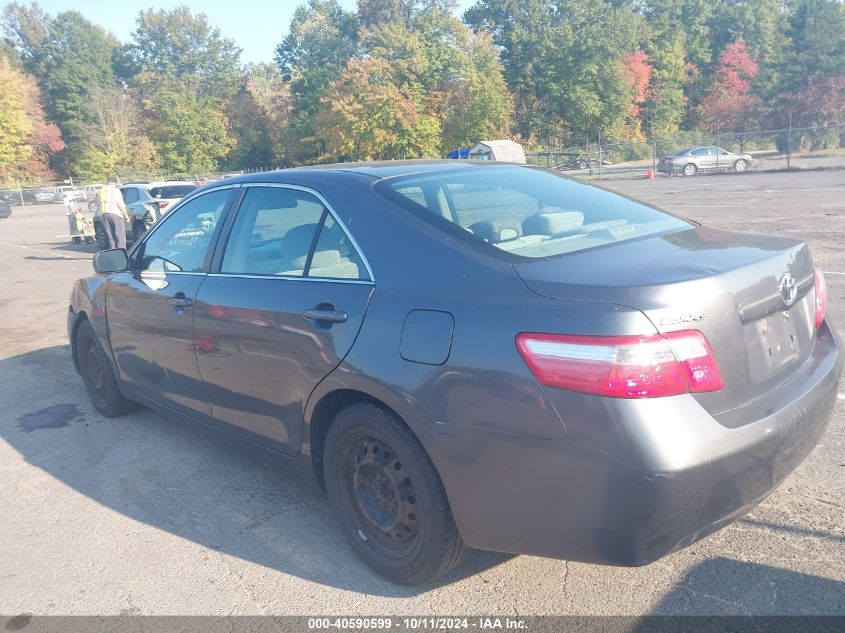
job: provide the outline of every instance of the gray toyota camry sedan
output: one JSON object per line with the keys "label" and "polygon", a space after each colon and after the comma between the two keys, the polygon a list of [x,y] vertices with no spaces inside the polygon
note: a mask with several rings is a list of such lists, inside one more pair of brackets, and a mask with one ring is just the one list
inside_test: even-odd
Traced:
{"label": "gray toyota camry sedan", "polygon": [[[267,448],[317,477],[351,546],[369,566],[398,583],[428,582],[459,564],[468,547],[614,565],[644,565],[710,534],[753,508],[806,457],[823,435],[834,406],[842,363],[838,337],[825,317],[826,285],[805,244],[798,240],[713,229],[579,181],[533,167],[464,161],[352,164],[282,171],[228,179],[190,193],[128,251],[102,251],[94,257],[95,275],[76,283],[67,316],[73,359],[94,405],[104,416],[118,416],[139,403],[178,418],[197,421]],[[220,520],[210,507],[208,521]]]}

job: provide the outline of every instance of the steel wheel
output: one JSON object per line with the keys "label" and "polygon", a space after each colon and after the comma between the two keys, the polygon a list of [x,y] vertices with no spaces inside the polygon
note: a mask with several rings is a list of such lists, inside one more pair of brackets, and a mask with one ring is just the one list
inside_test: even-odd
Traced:
{"label": "steel wheel", "polygon": [[734,170],[738,173],[744,173],[747,168],[747,162],[743,159],[738,159],[734,164]]}
{"label": "steel wheel", "polygon": [[697,169],[696,165],[692,163],[688,163],[683,167],[683,172],[685,176],[693,176],[697,173]]}
{"label": "steel wheel", "polygon": [[87,392],[92,403],[98,411],[107,417],[115,417],[123,414],[131,410],[132,405],[122,394],[115,378],[111,365],[94,332],[89,322],[85,321],[79,327],[77,334],[75,350],[78,364]]}
{"label": "steel wheel", "polygon": [[417,584],[432,580],[459,564],[467,550],[458,532],[441,479],[425,451],[409,428],[392,412],[370,403],[359,403],[345,408],[336,415],[328,431],[323,452],[323,470],[327,496],[345,537],[355,552],[374,570],[393,581],[405,584]]}

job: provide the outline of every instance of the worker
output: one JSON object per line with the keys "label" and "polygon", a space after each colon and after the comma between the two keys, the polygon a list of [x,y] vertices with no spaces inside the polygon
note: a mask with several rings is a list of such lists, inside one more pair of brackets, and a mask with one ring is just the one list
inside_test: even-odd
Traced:
{"label": "worker", "polygon": [[117,187],[118,181],[116,177],[110,175],[107,180],[107,186],[100,189],[98,193],[98,200],[99,208],[105,223],[105,231],[110,249],[119,248],[126,249],[126,233],[124,221],[129,223],[129,219],[121,192]]}

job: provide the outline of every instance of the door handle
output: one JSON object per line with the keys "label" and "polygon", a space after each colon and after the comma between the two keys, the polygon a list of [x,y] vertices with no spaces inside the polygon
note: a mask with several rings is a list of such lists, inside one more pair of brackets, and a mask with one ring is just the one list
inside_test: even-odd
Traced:
{"label": "door handle", "polygon": [[307,319],[317,321],[332,323],[341,323],[346,321],[348,317],[347,313],[339,310],[329,309],[313,308],[304,311],[303,316]]}
{"label": "door handle", "polygon": [[179,292],[174,297],[169,300],[170,305],[171,305],[178,309],[184,309],[191,306],[193,304],[193,300],[189,298],[183,293]]}

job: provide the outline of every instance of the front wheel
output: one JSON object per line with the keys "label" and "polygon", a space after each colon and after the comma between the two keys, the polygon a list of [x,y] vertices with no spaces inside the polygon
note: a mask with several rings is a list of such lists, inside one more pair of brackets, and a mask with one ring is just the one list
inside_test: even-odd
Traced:
{"label": "front wheel", "polygon": [[99,210],[99,205],[97,201],[93,200],[88,203],[88,208],[90,212],[95,213]]}
{"label": "front wheel", "polygon": [[116,417],[129,412],[133,407],[132,403],[124,397],[121,393],[110,362],[99,342],[89,321],[85,320],[79,327],[77,332],[75,349],[80,373],[91,401],[97,411],[106,417]]}
{"label": "front wheel", "polygon": [[745,159],[738,159],[734,164],[734,171],[738,173],[744,173],[747,168],[747,163]]}
{"label": "front wheel", "polygon": [[357,404],[342,410],[333,421],[326,438],[324,453],[324,476],[328,498],[345,536],[359,557],[374,570],[388,579],[401,584],[414,585],[430,581],[456,567],[463,559],[467,550],[456,527],[441,479],[427,454],[411,431],[391,412],[373,404]]}
{"label": "front wheel", "polygon": [[697,166],[692,163],[688,163],[683,167],[683,172],[685,176],[694,176],[697,172]]}

